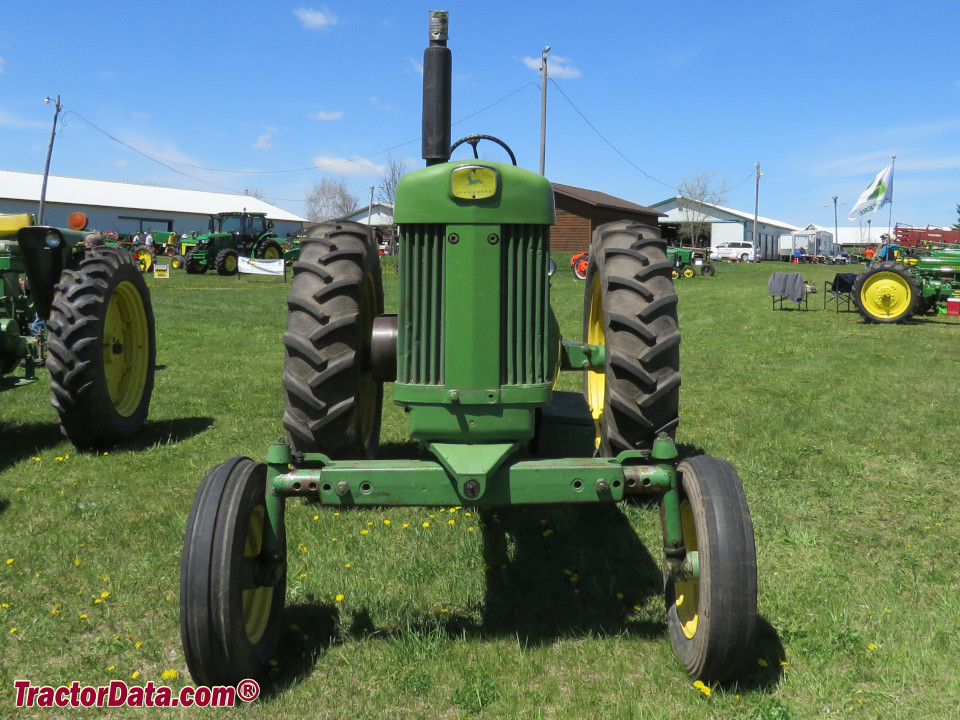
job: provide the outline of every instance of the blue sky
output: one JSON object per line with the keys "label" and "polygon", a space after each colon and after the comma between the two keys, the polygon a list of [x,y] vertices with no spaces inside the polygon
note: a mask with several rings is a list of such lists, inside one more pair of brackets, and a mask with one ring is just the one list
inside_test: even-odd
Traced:
{"label": "blue sky", "polygon": [[[364,204],[390,155],[416,169],[420,161],[420,71],[429,9],[448,9],[454,65],[453,138],[479,132],[501,137],[515,150],[520,165],[536,170],[540,160],[540,50],[550,44],[546,168],[548,178],[648,205],[671,196],[682,179],[706,170],[730,185],[726,205],[753,212],[755,162],[761,163],[760,214],[799,225],[833,225],[832,196],[839,196],[841,225],[863,189],[895,154],[893,222],[942,225],[956,223],[960,189],[960,64],[957,60],[957,13],[955,0],[750,2],[620,3],[549,2],[284,2],[77,2],[5,2],[0,9],[0,169],[41,173],[54,111],[42,98],[60,93],[63,107],[51,165],[52,174],[213,190],[260,190],[268,201],[302,215],[304,194],[324,175],[341,176]],[[888,208],[872,214],[874,227],[887,225]]]}

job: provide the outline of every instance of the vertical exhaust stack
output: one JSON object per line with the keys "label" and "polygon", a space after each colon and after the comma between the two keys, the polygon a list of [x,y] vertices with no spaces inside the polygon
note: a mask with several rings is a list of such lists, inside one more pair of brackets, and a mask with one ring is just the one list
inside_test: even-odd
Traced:
{"label": "vertical exhaust stack", "polygon": [[423,73],[422,144],[422,156],[428,166],[449,161],[451,141],[451,92],[452,60],[451,51],[447,48],[448,28],[448,13],[444,11],[430,11],[429,31],[430,43],[424,52]]}

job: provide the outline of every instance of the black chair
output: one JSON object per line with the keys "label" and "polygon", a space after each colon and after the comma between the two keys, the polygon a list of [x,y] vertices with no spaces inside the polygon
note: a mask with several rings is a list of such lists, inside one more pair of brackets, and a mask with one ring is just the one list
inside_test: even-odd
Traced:
{"label": "black chair", "polygon": [[796,305],[798,309],[808,309],[808,292],[801,273],[785,273],[773,272],[768,283],[768,291],[772,299],[773,309],[784,310],[783,303],[788,300]]}
{"label": "black chair", "polygon": [[824,287],[823,308],[825,311],[830,303],[834,304],[836,312],[841,312],[841,307],[846,311],[851,311],[855,310],[853,295],[853,286],[858,275],[854,273],[837,273],[832,281],[824,281]]}

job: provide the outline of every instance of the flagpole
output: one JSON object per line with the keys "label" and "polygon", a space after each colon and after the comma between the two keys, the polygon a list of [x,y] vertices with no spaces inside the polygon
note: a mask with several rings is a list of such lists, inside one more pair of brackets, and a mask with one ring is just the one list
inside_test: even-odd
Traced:
{"label": "flagpole", "polygon": [[[888,219],[888,234],[892,234],[892,207],[893,201],[891,198]],[[891,165],[891,187],[893,182],[894,172],[894,168],[896,155],[893,155]]]}

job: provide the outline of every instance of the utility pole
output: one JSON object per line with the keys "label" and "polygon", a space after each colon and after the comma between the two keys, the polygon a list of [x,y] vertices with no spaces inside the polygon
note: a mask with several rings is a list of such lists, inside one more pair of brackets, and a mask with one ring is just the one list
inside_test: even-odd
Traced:
{"label": "utility pole", "polygon": [[[46,190],[50,164],[57,122],[59,113],[62,108],[60,101],[60,95],[58,94],[55,101],[55,110],[46,158],[41,190],[38,213],[38,225],[42,226],[44,221],[44,210]],[[43,102],[48,105],[51,101],[51,97],[46,97]]]}
{"label": "utility pole", "polygon": [[370,196],[368,210],[368,226],[372,227],[372,210],[374,190],[374,186],[370,186]]}
{"label": "utility pole", "polygon": [[540,137],[540,156],[539,171],[542,176],[545,174],[545,144],[546,122],[547,96],[547,54],[551,48],[548,44],[542,51],[541,78],[541,114]]}
{"label": "utility pole", "polygon": [[760,170],[760,164],[758,161],[755,165],[756,170],[755,193],[755,206],[753,226],[753,243],[755,253],[760,251],[760,248],[758,232],[758,215],[759,193],[759,185],[762,174]]}

